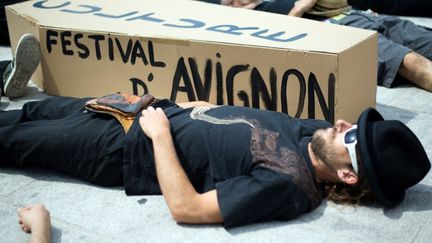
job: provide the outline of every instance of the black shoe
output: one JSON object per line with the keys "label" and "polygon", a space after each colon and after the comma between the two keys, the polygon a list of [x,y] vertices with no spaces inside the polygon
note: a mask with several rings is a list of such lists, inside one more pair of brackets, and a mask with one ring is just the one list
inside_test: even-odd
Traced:
{"label": "black shoe", "polygon": [[34,36],[30,34],[24,34],[20,39],[17,45],[15,56],[14,60],[7,66],[3,76],[3,81],[4,85],[3,87],[5,96],[9,97],[11,99],[21,97],[24,95],[28,82],[35,71],[39,64],[41,55],[40,46],[38,39]]}

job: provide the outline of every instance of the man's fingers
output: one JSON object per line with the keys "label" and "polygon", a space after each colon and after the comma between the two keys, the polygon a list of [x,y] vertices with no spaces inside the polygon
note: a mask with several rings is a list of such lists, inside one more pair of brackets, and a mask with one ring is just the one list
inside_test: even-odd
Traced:
{"label": "man's fingers", "polygon": [[154,111],[154,107],[150,106],[149,107],[143,110],[142,111],[142,115],[144,115],[148,113],[149,112]]}
{"label": "man's fingers", "polygon": [[158,112],[160,114],[165,114],[162,108],[158,107],[156,108],[156,112]]}
{"label": "man's fingers", "polygon": [[22,230],[27,233],[31,233],[30,229],[27,227],[24,226],[20,228],[22,229]]}
{"label": "man's fingers", "polygon": [[142,112],[142,116],[150,115],[154,113],[155,112],[159,114],[165,114],[162,108],[158,107],[155,109],[156,108],[149,106],[151,107],[147,107],[149,108],[143,110]]}
{"label": "man's fingers", "polygon": [[26,208],[20,207],[16,209],[17,214],[20,216],[21,216],[23,212],[25,209]]}

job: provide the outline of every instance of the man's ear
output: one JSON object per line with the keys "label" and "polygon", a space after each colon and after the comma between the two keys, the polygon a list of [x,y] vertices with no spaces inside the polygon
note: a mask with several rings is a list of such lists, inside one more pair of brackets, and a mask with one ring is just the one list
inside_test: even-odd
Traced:
{"label": "man's ear", "polygon": [[352,170],[348,168],[342,168],[344,169],[339,169],[337,170],[337,174],[340,180],[345,183],[351,185],[357,183],[358,179],[358,175]]}

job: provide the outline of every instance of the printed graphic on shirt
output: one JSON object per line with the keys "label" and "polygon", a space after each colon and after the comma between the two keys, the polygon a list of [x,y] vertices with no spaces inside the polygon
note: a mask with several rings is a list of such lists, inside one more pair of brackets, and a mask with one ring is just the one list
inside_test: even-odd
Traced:
{"label": "printed graphic on shirt", "polygon": [[316,188],[312,174],[307,165],[306,161],[294,151],[276,142],[280,133],[261,128],[259,121],[255,120],[250,120],[238,117],[220,118],[213,117],[205,113],[210,110],[219,107],[217,106],[212,107],[195,107],[189,115],[193,119],[208,122],[213,124],[226,125],[243,123],[249,125],[251,130],[250,149],[253,159],[252,163],[258,163],[258,165],[283,174],[289,175],[292,179],[295,185],[307,195],[311,201],[313,206],[317,206],[321,202],[322,196],[321,192]]}
{"label": "printed graphic on shirt", "polygon": [[213,117],[206,114],[204,113],[211,109],[217,108],[219,106],[196,106],[198,107],[194,107],[190,114],[190,117],[195,120],[199,120],[208,122],[213,124],[226,125],[242,123],[246,124],[254,128],[254,125],[245,119],[240,118],[226,119],[222,119]]}
{"label": "printed graphic on shirt", "polygon": [[252,129],[251,147],[251,151],[254,163],[259,163],[259,165],[277,172],[289,175],[296,186],[306,193],[311,201],[313,206],[316,206],[320,204],[322,197],[321,192],[316,188],[312,174],[308,168],[305,160],[294,151],[286,147],[277,144],[277,140],[279,133],[256,127],[258,128]]}

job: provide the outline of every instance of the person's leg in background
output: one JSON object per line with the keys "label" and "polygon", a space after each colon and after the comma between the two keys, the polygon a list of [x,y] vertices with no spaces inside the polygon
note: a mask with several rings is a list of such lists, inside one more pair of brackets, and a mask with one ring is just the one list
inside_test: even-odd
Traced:
{"label": "person's leg in background", "polygon": [[381,14],[400,15],[407,16],[428,17],[432,17],[432,0],[378,0],[348,0],[348,3],[352,6],[357,9],[364,10],[370,9],[376,12]]}
{"label": "person's leg in background", "polygon": [[387,87],[391,87],[398,81],[405,79],[421,88],[432,92],[432,63],[430,59],[432,58],[432,32],[416,25],[410,21],[403,20],[397,17],[382,15],[376,15],[365,13],[353,13],[334,23],[338,24],[365,29],[374,30],[379,33],[378,40],[378,84]]}
{"label": "person's leg in background", "polygon": [[398,75],[410,81],[420,87],[431,92],[432,92],[432,32],[407,20],[392,16],[380,15],[377,19],[377,21],[382,27],[381,33],[388,39],[396,43],[408,48],[413,51],[406,54],[399,68]]}
{"label": "person's leg in background", "polygon": [[415,52],[411,52],[406,55],[400,68],[398,74],[408,80],[409,80],[418,86],[428,91],[432,92],[432,62],[424,57]]}

